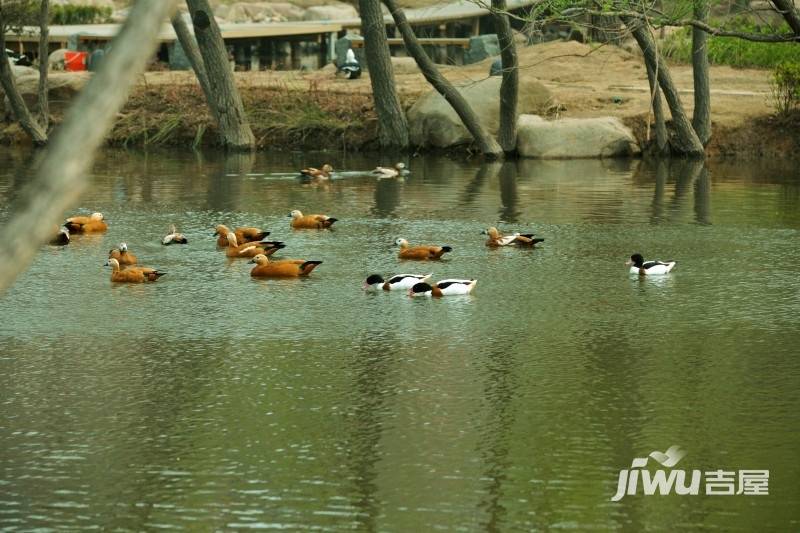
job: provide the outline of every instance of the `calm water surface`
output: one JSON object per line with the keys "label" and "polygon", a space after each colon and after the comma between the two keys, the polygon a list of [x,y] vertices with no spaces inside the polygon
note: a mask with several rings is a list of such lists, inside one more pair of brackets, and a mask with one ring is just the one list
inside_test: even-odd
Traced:
{"label": "calm water surface", "polygon": [[[77,237],[67,248],[45,247],[0,303],[0,529],[223,529],[268,528],[385,531],[653,530],[800,531],[800,331],[800,171],[790,163],[647,164],[640,162],[531,162],[484,165],[433,157],[408,160],[412,175],[404,181],[348,177],[324,187],[305,187],[280,174],[330,158],[338,169],[370,169],[378,159],[282,154],[230,157],[184,153],[105,152],[95,166],[92,187],[75,210],[104,212],[111,225],[106,235]],[[769,496],[630,496],[612,503],[619,471],[637,457],[678,444],[688,453],[677,468],[708,470],[770,469]],[[246,261],[226,261],[210,235],[216,223],[260,225],[288,244],[284,256],[325,261],[308,280],[252,281]],[[368,274],[404,272],[479,279],[474,296],[413,300],[400,293],[365,294],[359,287]],[[169,271],[157,284],[113,287],[103,263],[109,248],[124,240],[142,263]],[[0,153],[0,221],[31,171],[26,154],[4,151]],[[479,232],[491,223],[507,230],[532,230],[548,239],[539,250],[487,249]],[[398,262],[392,243],[397,237],[454,247],[447,260],[430,264]],[[621,264],[636,250],[651,258],[679,258],[677,270],[666,279],[634,279]],[[335,232],[292,232],[285,214],[293,208],[339,217]],[[188,235],[189,247],[162,247],[158,242],[172,222]]]}

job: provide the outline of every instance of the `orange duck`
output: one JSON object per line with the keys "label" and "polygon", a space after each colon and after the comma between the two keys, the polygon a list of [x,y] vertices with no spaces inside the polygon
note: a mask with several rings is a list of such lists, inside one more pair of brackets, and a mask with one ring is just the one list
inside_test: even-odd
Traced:
{"label": "orange duck", "polygon": [[227,234],[228,246],[225,250],[226,256],[230,258],[251,258],[261,254],[267,256],[274,253],[279,249],[284,248],[286,245],[279,241],[263,241],[246,243],[239,245],[235,235],[232,231]]}
{"label": "orange duck", "polygon": [[106,266],[112,266],[111,281],[121,283],[137,283],[154,282],[160,277],[166,274],[155,269],[147,267],[131,267],[121,270],[119,262],[115,259],[111,257],[106,264]]}
{"label": "orange duck", "polygon": [[453,251],[450,246],[434,246],[426,245],[410,246],[406,239],[400,238],[394,242],[401,248],[397,256],[401,259],[428,260],[437,260],[441,258],[444,253]]}
{"label": "orange duck", "polygon": [[123,242],[119,244],[118,248],[110,249],[108,257],[110,259],[115,259],[122,268],[136,264],[137,260],[136,256],[128,251],[127,244]]}
{"label": "orange duck", "polygon": [[96,212],[89,216],[75,216],[66,219],[64,225],[70,233],[92,233],[105,232],[108,227],[103,214],[98,212]]}
{"label": "orange duck", "polygon": [[324,229],[329,228],[338,220],[329,216],[317,214],[309,215],[304,215],[298,210],[292,210],[288,216],[292,218],[291,227],[295,229]]}
{"label": "orange duck", "polygon": [[322,261],[309,261],[298,259],[290,259],[272,262],[266,255],[261,254],[254,257],[250,262],[257,264],[251,271],[251,277],[297,277],[306,276],[312,272]]}
{"label": "orange duck", "polygon": [[299,170],[301,179],[309,180],[330,179],[330,174],[334,171],[333,167],[329,164],[324,164],[321,169],[319,169],[312,167],[306,168]]}
{"label": "orange duck", "polygon": [[[242,244],[250,242],[261,241],[271,233],[268,231],[264,231],[258,228],[252,227],[237,227],[232,231],[235,235],[238,243],[242,243]],[[227,247],[229,244],[227,234],[232,232],[226,225],[217,225],[215,229],[214,235],[218,236],[217,243],[218,247]]]}

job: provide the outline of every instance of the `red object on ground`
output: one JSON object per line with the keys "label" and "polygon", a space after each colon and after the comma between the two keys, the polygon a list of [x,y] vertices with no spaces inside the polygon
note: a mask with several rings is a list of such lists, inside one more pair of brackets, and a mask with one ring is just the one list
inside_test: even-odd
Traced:
{"label": "red object on ground", "polygon": [[70,71],[83,71],[87,70],[87,65],[88,53],[79,51],[67,51],[64,56],[65,66],[65,70]]}

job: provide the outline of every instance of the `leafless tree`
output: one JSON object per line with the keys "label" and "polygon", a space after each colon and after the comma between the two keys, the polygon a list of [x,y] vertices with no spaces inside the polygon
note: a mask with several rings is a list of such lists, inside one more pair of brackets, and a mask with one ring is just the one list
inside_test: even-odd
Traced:
{"label": "leafless tree", "polygon": [[385,28],[383,16],[380,6],[380,0],[359,0],[359,4],[362,32],[364,38],[366,61],[368,68],[376,112],[378,116],[378,134],[380,146],[386,148],[407,149],[409,142],[408,123],[397,94]]}
{"label": "leafless tree", "polygon": [[171,22],[179,43],[189,61],[207,100],[209,109],[213,117],[217,119],[214,103],[214,99],[205,66],[196,41],[181,13],[178,10],[173,16]]}
{"label": "leafless tree", "polygon": [[39,15],[39,36],[38,51],[39,71],[37,111],[37,121],[42,130],[46,133],[49,127],[49,91],[48,86],[49,60],[49,0],[41,0]]}
{"label": "leafless tree", "polygon": [[519,85],[519,76],[517,52],[509,19],[507,14],[506,0],[492,0],[492,11],[495,22],[498,39],[501,48],[502,78],[500,93],[500,122],[498,136],[498,140],[504,152],[511,153],[516,151],[517,130],[517,108]]}
{"label": "leafless tree", "polygon": [[794,0],[772,0],[772,3],[778,12],[782,15],[796,37],[800,38],[800,13],[796,7]]}
{"label": "leafless tree", "polygon": [[[5,34],[12,25],[21,24],[18,19],[20,11],[24,12],[29,6],[26,2],[8,3],[0,2],[0,83],[9,101],[10,106],[15,117],[23,129],[31,138],[35,145],[45,145],[48,141],[46,128],[39,124],[26,105],[18,89],[9,59],[6,53],[6,45]],[[42,91],[42,82],[46,93],[47,81],[46,75],[43,83],[40,77],[39,90]],[[45,17],[47,9],[44,5]],[[40,35],[40,50],[42,45]],[[46,18],[43,23],[46,27]]]}
{"label": "leafless tree", "polygon": [[251,150],[255,148],[255,139],[246,117],[242,101],[233,76],[228,59],[228,54],[219,28],[208,0],[187,0],[199,49],[202,56],[213,102],[213,112],[219,124],[220,141],[225,148],[233,150]]}
{"label": "leafless tree", "polygon": [[[694,105],[692,125],[701,143],[706,147],[711,137],[711,128],[710,109],[711,103],[709,73],[708,44],[708,34],[703,30],[697,27],[692,27],[692,62],[694,89]],[[693,15],[696,20],[707,23],[709,10],[708,0],[693,0]]]}
{"label": "leafless tree", "polygon": [[503,154],[503,150],[497,142],[486,130],[475,113],[461,93],[440,73],[433,62],[419,43],[403,11],[397,4],[395,0],[383,0],[403,38],[406,49],[414,59],[427,81],[440,93],[453,108],[460,118],[463,124],[472,135],[481,152],[487,157],[498,157]]}
{"label": "leafless tree", "polygon": [[656,153],[659,155],[667,155],[669,152],[669,141],[665,117],[656,70],[659,66],[655,67],[649,63],[645,62],[650,90],[651,102],[651,106],[653,113],[655,128]]}
{"label": "leafless tree", "polygon": [[620,18],[629,30],[642,51],[645,61],[655,73],[661,90],[669,107],[675,134],[671,142],[672,152],[678,154],[695,157],[699,157],[704,154],[704,148],[685,112],[677,89],[662,56],[657,49],[650,27],[643,20],[623,15]]}

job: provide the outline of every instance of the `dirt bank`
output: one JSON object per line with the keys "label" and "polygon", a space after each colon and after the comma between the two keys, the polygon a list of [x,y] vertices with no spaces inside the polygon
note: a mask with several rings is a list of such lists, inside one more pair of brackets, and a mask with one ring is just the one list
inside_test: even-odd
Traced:
{"label": "dirt bank", "polygon": [[[343,80],[333,77],[333,67],[312,72],[238,72],[236,77],[260,147],[291,148],[367,149],[373,147],[377,123],[372,103],[369,79]],[[645,70],[640,57],[620,48],[609,46],[595,48],[575,42],[554,42],[520,49],[521,75],[539,77],[554,94],[553,117],[581,117],[618,116],[630,125],[642,143],[646,140],[649,99]],[[769,102],[768,71],[711,67],[713,137],[708,155],[778,155],[783,156],[800,154],[800,120],[774,120]],[[151,72],[143,76],[117,121],[109,140],[111,144],[183,145],[188,146],[214,143],[216,134],[201,93],[191,72]],[[410,58],[396,58],[395,68],[398,90],[407,108],[429,87]],[[456,82],[476,81],[487,76],[491,59],[465,67],[441,67],[446,76]],[[688,112],[692,109],[692,75],[690,65],[674,65],[671,70]],[[6,124],[0,134],[4,143],[25,141],[17,125]]]}

